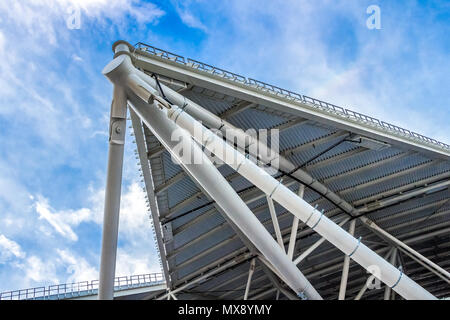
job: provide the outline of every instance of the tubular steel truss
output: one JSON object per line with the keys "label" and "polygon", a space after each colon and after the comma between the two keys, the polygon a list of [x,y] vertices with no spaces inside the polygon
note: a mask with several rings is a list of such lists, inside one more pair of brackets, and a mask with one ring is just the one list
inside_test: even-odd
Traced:
{"label": "tubular steel truss", "polygon": [[[99,293],[99,299],[111,299],[113,290],[115,253],[117,242],[118,202],[120,198],[120,182],[123,153],[122,132],[122,120],[128,104],[132,115],[134,131],[139,130],[141,122],[146,125],[164,146],[161,151],[167,150],[176,158],[187,174],[209,198],[213,199],[217,208],[224,216],[250,250],[251,254],[243,259],[252,258],[252,265],[245,290],[244,299],[248,297],[254,269],[255,255],[262,261],[261,266],[277,290],[290,298],[294,297],[291,292],[285,289],[272,273],[289,286],[292,291],[302,299],[322,299],[318,293],[295,265],[327,240],[345,254],[344,268],[339,297],[344,299],[351,258],[387,285],[385,297],[391,296],[391,289],[407,299],[436,299],[431,294],[394,266],[396,260],[391,257],[391,264],[362,243],[361,239],[353,236],[358,211],[323,185],[279,155],[274,158],[267,157],[267,153],[253,154],[247,148],[255,142],[265,152],[268,147],[259,141],[243,135],[249,142],[242,150],[224,141],[208,128],[223,130],[237,130],[233,126],[158,81],[134,67],[131,59],[136,50],[150,54],[288,99],[370,126],[376,126],[412,140],[418,140],[435,148],[450,149],[448,145],[362,114],[286,90],[190,59],[141,43],[133,47],[122,40],[113,45],[115,59],[104,68],[103,72],[115,86],[110,129],[110,153],[108,169],[108,184],[105,203],[104,228]],[[213,163],[204,155],[204,150],[211,152],[262,191],[268,202],[277,241],[267,231],[219,172]],[[335,204],[350,216],[338,225],[302,199],[302,192],[296,194],[257,165],[255,161],[270,165],[277,158],[284,173],[322,194],[326,194]],[[357,219],[379,235],[414,257],[432,271],[448,281],[450,277],[446,271],[377,226],[366,217]],[[302,255],[293,261],[293,251],[299,220],[323,237]],[[283,206],[295,217],[287,252],[284,243],[273,201]],[[193,150],[193,158],[198,157],[202,160],[201,164],[191,163],[176,153],[176,145],[170,134],[180,129],[187,142],[188,149]],[[175,294],[212,276],[213,272],[202,275],[176,288],[171,285],[167,268],[163,265],[169,293],[159,297],[177,299]],[[146,181],[152,178],[145,174],[146,186],[152,189],[149,195],[154,222],[156,217],[156,240],[160,253],[164,254],[160,228],[152,185]],[[149,152],[140,147],[138,151],[142,163]],[[350,233],[340,227],[351,219]],[[229,161],[227,154],[232,154],[237,161]],[[234,262],[229,262],[214,271],[218,272],[225,266]],[[198,120],[204,121],[209,127],[203,126]]]}

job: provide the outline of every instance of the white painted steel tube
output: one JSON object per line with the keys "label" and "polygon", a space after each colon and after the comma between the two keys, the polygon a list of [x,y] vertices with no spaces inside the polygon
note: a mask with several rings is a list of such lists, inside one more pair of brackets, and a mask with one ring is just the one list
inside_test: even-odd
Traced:
{"label": "white painted steel tube", "polygon": [[180,127],[184,128],[202,145],[256,186],[263,191],[313,229],[367,270],[371,270],[374,265],[380,269],[379,279],[406,299],[436,299],[435,297],[362,243],[329,219],[325,215],[314,208],[270,175],[198,122],[186,112],[176,106],[172,106],[168,113],[169,117],[177,123]]}
{"label": "white painted steel tube", "polygon": [[434,274],[449,284],[450,284],[450,280],[434,269],[433,269],[428,265],[424,263],[424,262],[413,255],[406,250],[400,247],[400,251],[402,252],[422,266],[427,269]]}
{"label": "white painted steel tube", "polygon": [[284,252],[285,250],[284,243],[282,237],[278,221],[278,219],[274,205],[273,201],[272,200],[269,196],[266,195],[266,198],[268,203],[269,211],[271,216],[272,222],[276,236],[277,241]]}
{"label": "white painted steel tube", "polygon": [[[360,300],[361,298],[364,294],[368,288],[368,284],[372,282],[374,278],[374,275],[372,275],[368,277],[368,278],[361,289],[360,290],[354,299],[355,300]],[[384,259],[388,259],[392,252],[393,252],[393,248],[392,247],[384,257]]]}
{"label": "white painted steel tube", "polygon": [[[390,259],[390,263],[393,265],[395,265],[397,256],[397,248],[393,248],[393,250]],[[390,300],[391,292],[391,291],[390,287],[386,286],[385,289],[384,296],[384,300]]]}
{"label": "white painted steel tube", "polygon": [[[338,298],[338,300],[345,300],[345,299],[347,284],[349,269],[350,262],[350,258],[347,254],[344,258],[344,261],[342,274],[339,293]],[[352,220],[350,223],[349,229],[349,233],[353,236],[354,235],[355,227],[356,220]]]}
{"label": "white painted steel tube", "polygon": [[[320,193],[324,194],[328,198],[334,203],[338,205],[346,212],[356,216],[360,212],[320,182],[315,179],[305,171],[296,168],[294,164],[282,156],[278,155],[274,158],[267,157],[267,153],[268,147],[262,142],[247,134],[242,130],[238,129],[231,124],[187,98],[161,83],[164,93],[174,104],[184,106],[184,110],[198,120],[203,122],[210,128],[219,129],[225,137],[227,131],[232,131],[239,141],[248,141],[248,145],[253,144],[257,144],[258,155],[264,164],[269,164],[275,160],[279,161],[279,168],[286,172],[291,172],[291,175]],[[142,72],[138,71],[138,75],[148,84],[156,90],[157,86],[155,79]],[[442,269],[428,259],[420,255],[420,259],[445,275],[450,280],[448,273],[443,272]],[[250,153],[253,153],[250,148]],[[416,252],[411,252],[416,255]],[[291,171],[298,169],[294,172]]]}
{"label": "white painted steel tube", "polygon": [[102,241],[101,256],[99,278],[99,291],[98,298],[101,300],[112,300],[114,295],[114,284],[117,248],[120,204],[123,163],[126,122],[126,107],[127,101],[124,88],[118,86],[114,86],[114,93],[113,102],[111,106],[111,113],[109,133],[109,143],[108,156],[107,175],[105,191],[104,218],[103,218]]}
{"label": "white painted steel tube", "polygon": [[243,300],[247,300],[250,288],[252,277],[255,269],[255,265],[256,261],[255,258],[253,258],[250,263],[249,272],[246,286]]}
{"label": "white painted steel tube", "polygon": [[[176,124],[168,119],[166,109],[160,111],[156,103],[148,104],[154,99],[161,101],[156,97],[155,90],[135,77],[139,71],[133,67],[130,58],[126,53],[118,56],[103,69],[103,74],[107,77],[116,85],[124,85],[129,89],[128,98],[132,103],[134,111],[178,161],[203,191],[216,201],[216,203],[241,230],[256,247],[267,259],[285,278],[289,286],[299,295],[305,295],[310,299],[321,299],[321,297],[309,282],[278,245],[268,232],[203,152],[186,131],[180,130]],[[193,158],[188,163],[173,150],[179,145],[178,140],[172,139],[172,134],[177,131],[187,144]],[[202,165],[195,164],[199,158]],[[176,110],[181,110],[175,106]]]}
{"label": "white painted steel tube", "polygon": [[[301,169],[296,168],[294,164],[282,156],[268,152],[270,150],[266,144],[246,133],[242,130],[235,127],[231,124],[187,98],[168,87],[163,84],[160,84],[165,96],[174,104],[179,106],[183,106],[185,112],[186,112],[209,127],[215,129],[220,130],[225,137],[227,133],[231,132],[236,136],[238,141],[248,141],[247,145],[256,144],[256,148],[259,157],[264,164],[269,164],[278,161],[279,168],[286,172],[292,172],[291,175],[298,179],[304,184],[309,186],[320,193],[325,195],[332,201],[337,204],[350,214],[357,214],[356,209],[320,182]],[[156,89],[157,85],[155,79],[142,72],[138,71],[139,76],[152,87]],[[252,153],[252,148],[249,149],[250,153]],[[252,156],[257,156],[253,152]]]}
{"label": "white painted steel tube", "polygon": [[201,165],[188,162],[173,151],[179,142],[171,138],[173,132],[179,128],[174,122],[169,120],[165,109],[160,111],[154,104],[150,106],[130,92],[129,99],[133,110],[151,130],[159,140],[172,154],[203,191],[216,201],[216,203],[241,230],[255,246],[267,259],[285,278],[289,286],[298,294],[304,293],[309,299],[321,299],[321,297],[295,265],[290,260],[270,234],[241,199],[199,147],[185,130],[178,131],[189,145],[193,158],[201,157]]}
{"label": "white painted steel tube", "polygon": [[393,242],[396,246],[400,247],[416,257],[418,259],[435,270],[443,275],[447,280],[448,283],[450,279],[450,273],[413,249],[387,232],[378,226],[377,224],[366,217],[361,217],[360,220],[371,229],[380,234],[384,237]]}
{"label": "white painted steel tube", "polygon": [[[303,252],[303,253],[294,260],[294,263],[297,265],[313,252],[316,249],[324,242],[327,240],[323,237],[320,239]],[[351,219],[347,217],[342,221],[339,224],[341,227],[347,222]]]}
{"label": "white painted steel tube", "polygon": [[[298,229],[299,220],[298,218],[294,216],[293,219],[291,230],[290,238],[288,248],[288,255],[292,261],[296,244],[296,240]],[[302,184],[299,185],[298,196],[303,199],[304,194],[305,186]]]}

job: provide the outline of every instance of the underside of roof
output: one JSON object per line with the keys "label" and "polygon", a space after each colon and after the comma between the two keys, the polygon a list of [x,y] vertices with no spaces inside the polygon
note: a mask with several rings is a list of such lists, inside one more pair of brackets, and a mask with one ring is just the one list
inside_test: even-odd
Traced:
{"label": "underside of roof", "polygon": [[[155,73],[159,81],[235,126],[244,129],[279,129],[279,152],[298,168],[304,170],[385,230],[445,269],[450,270],[450,189],[450,146],[410,131],[343,108],[232,73],[143,44],[137,44],[131,56],[136,67],[151,75]],[[167,263],[171,288],[176,288],[233,260],[230,267],[178,293],[179,299],[243,299],[250,262],[253,256],[221,214],[215,209],[214,202],[200,191],[195,182],[183,172],[148,128],[144,126],[144,135],[161,225],[165,250],[161,253],[162,263]],[[330,243],[325,242],[297,266],[324,299],[336,299],[339,291],[344,255]],[[270,233],[275,234],[265,195],[257,188],[225,164],[217,168]],[[438,298],[450,295],[450,285],[407,256],[399,252],[399,259],[405,273]],[[277,290],[257,262],[250,289],[249,299],[275,299]],[[337,222],[348,215],[322,195],[306,186],[304,200],[325,210],[325,215]],[[357,220],[355,234],[369,247],[383,256],[389,251],[389,244]],[[351,261],[347,289],[347,299],[353,299],[367,280],[367,271]],[[321,237],[300,222],[294,254],[294,259]],[[289,240],[293,216],[279,205],[274,205],[286,246]],[[383,299],[384,285],[379,289],[367,290],[362,299]],[[295,192],[300,184],[288,178],[282,182]]]}

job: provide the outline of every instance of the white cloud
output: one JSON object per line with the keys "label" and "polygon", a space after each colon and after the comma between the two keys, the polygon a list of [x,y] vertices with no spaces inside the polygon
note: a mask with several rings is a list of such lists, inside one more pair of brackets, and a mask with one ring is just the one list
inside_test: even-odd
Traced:
{"label": "white cloud", "polygon": [[23,270],[25,277],[23,280],[23,286],[28,287],[35,284],[32,283],[50,283],[54,284],[58,283],[58,278],[56,270],[55,261],[46,259],[44,260],[37,256],[33,255],[26,259],[24,263],[19,265],[19,268]]}
{"label": "white cloud", "polygon": [[92,219],[92,213],[90,209],[84,208],[77,210],[65,210],[54,212],[52,212],[53,210],[48,203],[48,200],[41,196],[37,196],[38,199],[35,203],[36,211],[39,215],[39,219],[43,219],[47,221],[54,229],[58,233],[64,237],[72,241],[77,241],[78,237],[74,231],[73,232],[72,226],[78,226],[80,223],[88,221]]}
{"label": "white cloud", "polygon": [[24,258],[26,254],[22,250],[21,246],[16,242],[7,238],[7,237],[2,234],[0,234],[0,264],[6,262],[11,259],[16,258]]}
{"label": "white cloud", "polygon": [[73,60],[79,62],[83,62],[83,59],[77,55],[75,54],[73,54],[72,57]]}
{"label": "white cloud", "polygon": [[57,253],[62,265],[64,265],[66,272],[69,276],[63,282],[67,283],[96,280],[98,279],[98,269],[89,264],[85,258],[78,256],[76,256],[68,250],[57,249]]}
{"label": "white cloud", "polygon": [[147,23],[154,22],[165,14],[165,12],[152,3],[146,2],[141,2],[134,0],[58,0],[62,5],[67,7],[71,5],[76,6],[82,9],[83,13],[91,17],[105,17],[114,20],[116,22],[124,17],[124,15],[128,15],[133,18],[139,23]]}
{"label": "white cloud", "polygon": [[[39,218],[48,222],[58,234],[72,241],[77,241],[78,237],[74,229],[81,224],[91,222],[100,225],[103,223],[103,214],[105,190],[90,188],[90,195],[89,197],[90,207],[77,209],[60,210],[56,210],[49,205],[49,200],[39,195],[35,197],[36,201],[34,203],[35,209],[39,216]],[[138,243],[142,240],[148,238],[151,233],[151,226],[145,200],[145,194],[141,186],[135,181],[124,188],[121,198],[121,204],[119,224],[119,228],[120,238],[133,243]]]}
{"label": "white cloud", "polygon": [[[96,247],[80,248],[77,244],[80,239],[79,233],[83,224],[92,223],[100,228],[103,222],[104,188],[96,189],[89,187],[88,207],[80,208],[59,210],[52,207],[49,200],[40,195],[29,195],[25,197],[32,202],[29,213],[25,211],[26,223],[17,221],[7,216],[2,218],[0,226],[0,264],[9,270],[10,274],[0,272],[0,291],[45,285],[93,280],[98,279],[100,245]],[[116,272],[116,276],[129,276],[135,274],[143,274],[161,271],[158,257],[154,244],[144,196],[144,191],[136,181],[123,187],[119,228],[119,241]],[[21,242],[16,242],[1,234],[4,230],[13,230],[15,235],[20,232]],[[29,241],[35,242],[35,248],[26,247]]]}
{"label": "white cloud", "polygon": [[196,17],[189,11],[186,9],[178,9],[177,11],[183,23],[192,28],[196,28],[202,30],[206,32],[207,30],[206,26]]}
{"label": "white cloud", "polygon": [[207,32],[207,27],[202,23],[198,17],[193,14],[191,9],[189,8],[192,4],[192,1],[172,1],[173,4],[180,18],[184,24],[192,28],[200,29],[201,30],[205,32]]}
{"label": "white cloud", "polygon": [[130,248],[125,249],[119,248],[117,253],[116,270],[116,276],[125,276],[145,274],[150,273],[161,272],[158,260],[156,256],[145,254],[145,251],[139,250],[132,250],[130,253]]}

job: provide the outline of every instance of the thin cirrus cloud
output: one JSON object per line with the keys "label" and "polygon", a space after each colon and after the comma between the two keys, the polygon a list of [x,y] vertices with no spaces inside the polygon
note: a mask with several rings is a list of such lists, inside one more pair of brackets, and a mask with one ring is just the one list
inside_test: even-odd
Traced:
{"label": "thin cirrus cloud", "polygon": [[22,250],[21,246],[19,244],[3,235],[4,234],[0,234],[0,263],[4,263],[9,260],[13,258],[24,258],[25,254]]}

